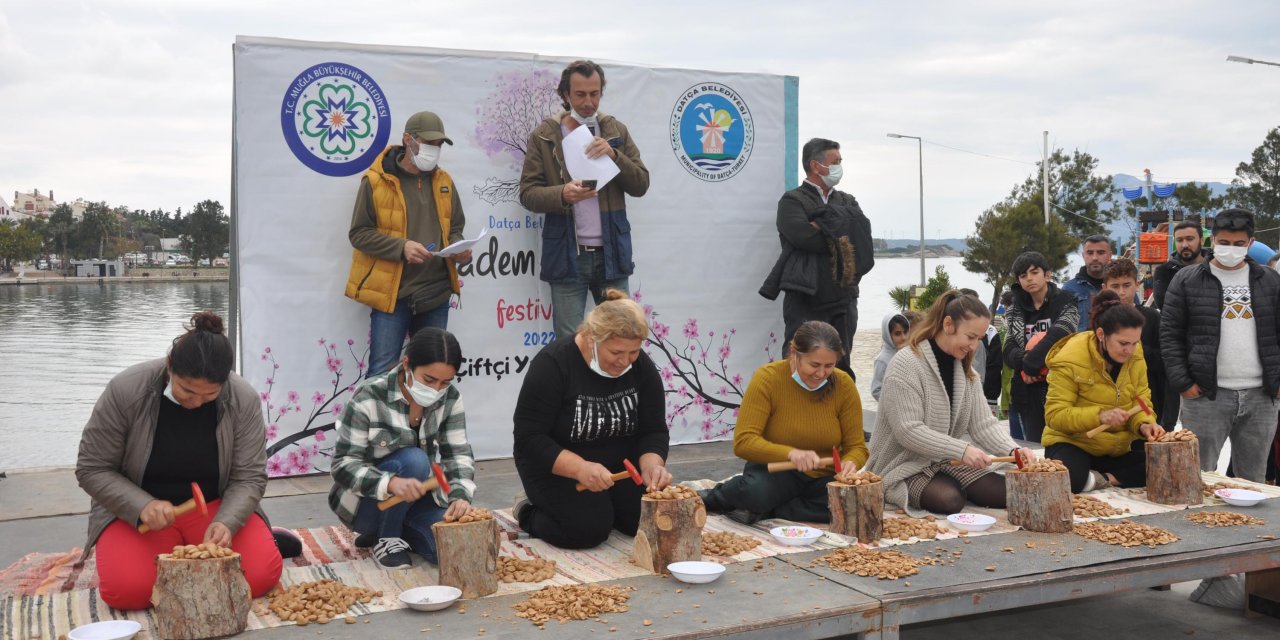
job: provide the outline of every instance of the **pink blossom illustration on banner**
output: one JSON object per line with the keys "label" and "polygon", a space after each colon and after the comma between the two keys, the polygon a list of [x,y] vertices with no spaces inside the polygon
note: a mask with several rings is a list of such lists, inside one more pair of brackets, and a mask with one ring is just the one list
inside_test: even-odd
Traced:
{"label": "pink blossom illustration on banner", "polygon": [[549,69],[525,69],[497,74],[487,83],[494,88],[477,105],[474,138],[477,145],[492,160],[505,163],[505,175],[486,178],[483,185],[473,187],[474,194],[491,206],[503,202],[518,202],[519,176],[530,134],[543,120],[562,109],[560,97],[555,93],[559,77]]}
{"label": "pink blossom illustration on banner", "polygon": [[[704,330],[696,318],[687,318],[678,334],[672,334],[671,326],[661,320],[660,315],[651,304],[643,304],[643,295],[638,289],[631,297],[643,307],[651,330],[644,349],[657,366],[667,395],[666,416],[668,427],[695,427],[700,440],[727,438],[732,433],[744,392],[746,379],[752,372],[729,372],[729,361],[734,352],[733,340],[737,337],[737,328],[731,327],[728,331]],[[775,360],[771,353],[778,343],[777,334],[770,332],[761,364]]]}
{"label": "pink blossom illustration on banner", "polygon": [[260,392],[266,426],[268,476],[286,476],[326,471],[332,447],[328,433],[336,429],[336,422],[351,395],[366,372],[369,340],[366,336],[363,353],[355,352],[356,340],[348,338],[344,343],[318,338],[316,344],[322,353],[311,367],[321,367],[332,375],[329,389],[313,391],[305,398],[311,400],[311,409],[302,409],[303,393],[292,388],[279,395],[275,388],[277,379],[289,372],[277,360],[270,347],[263,348],[259,359],[272,362],[271,375],[264,380],[265,390]]}

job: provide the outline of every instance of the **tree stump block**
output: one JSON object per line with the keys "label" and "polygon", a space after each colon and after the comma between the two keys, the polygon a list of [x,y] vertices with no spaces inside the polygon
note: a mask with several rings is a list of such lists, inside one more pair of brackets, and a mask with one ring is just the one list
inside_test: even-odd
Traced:
{"label": "tree stump block", "polygon": [[490,518],[468,523],[451,522],[437,522],[432,527],[436,542],[440,584],[455,587],[462,591],[462,598],[472,599],[494,593],[498,587],[498,570],[499,534],[496,520]]}
{"label": "tree stump block", "polygon": [[1070,532],[1073,528],[1073,511],[1068,471],[1036,472],[1011,470],[1005,474],[1007,490],[1007,510],[1010,523],[1034,532],[1057,533]]}
{"label": "tree stump block", "polygon": [[1161,504],[1173,504],[1186,505],[1201,504],[1203,500],[1198,441],[1152,442],[1145,443],[1146,467],[1146,489],[1148,498],[1152,501]]}
{"label": "tree stump block", "polygon": [[668,574],[667,565],[674,562],[689,561],[698,561],[702,559],[702,529],[706,522],[707,514],[702,500],[698,498],[668,499],[654,499],[646,496],[641,498],[641,513],[633,548],[632,561],[640,567],[659,575]]}
{"label": "tree stump block", "polygon": [[162,555],[157,558],[157,577],[151,597],[156,623],[154,632],[157,637],[169,640],[193,640],[238,634],[246,628],[251,601],[249,587],[241,568],[239,553],[227,557],[194,560],[169,558]]}
{"label": "tree stump block", "polygon": [[831,523],[830,530],[834,533],[856,537],[859,542],[866,544],[875,544],[881,537],[882,532],[884,497],[883,481],[859,485],[853,485],[837,482],[827,483],[829,508],[831,515]]}

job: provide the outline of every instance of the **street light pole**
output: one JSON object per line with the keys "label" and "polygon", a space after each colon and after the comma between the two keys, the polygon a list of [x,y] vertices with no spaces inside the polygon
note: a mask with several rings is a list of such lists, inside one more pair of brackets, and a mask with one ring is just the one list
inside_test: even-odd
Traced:
{"label": "street light pole", "polygon": [[919,189],[919,200],[920,214],[919,218],[920,230],[920,285],[924,286],[927,282],[925,260],[925,233],[923,199],[923,175],[922,152],[922,138],[918,136],[904,135],[893,133],[888,133],[887,137],[902,139],[913,139],[917,141],[918,145]]}
{"label": "street light pole", "polygon": [[1235,62],[1247,64],[1260,64],[1274,66],[1280,66],[1280,63],[1260,60],[1234,55],[1229,55],[1226,60],[1229,62]]}

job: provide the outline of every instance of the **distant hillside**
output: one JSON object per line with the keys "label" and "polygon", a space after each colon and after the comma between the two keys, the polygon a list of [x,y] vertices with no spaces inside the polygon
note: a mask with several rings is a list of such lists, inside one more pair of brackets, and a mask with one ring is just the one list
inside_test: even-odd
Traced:
{"label": "distant hillside", "polygon": [[[925,243],[927,247],[946,245],[957,251],[962,252],[967,251],[967,243],[965,239],[961,238],[951,238],[949,239],[926,239]],[[876,238],[877,244],[883,240],[887,249],[919,248],[919,240],[905,239],[880,239]]]}

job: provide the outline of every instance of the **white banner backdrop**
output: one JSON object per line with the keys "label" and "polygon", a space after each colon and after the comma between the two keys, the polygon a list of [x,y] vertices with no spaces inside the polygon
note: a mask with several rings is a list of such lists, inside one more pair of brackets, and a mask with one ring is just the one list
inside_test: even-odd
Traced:
{"label": "white banner backdrop", "polygon": [[[449,321],[466,357],[457,383],[466,401],[469,434],[478,458],[510,457],[513,408],[528,361],[553,338],[549,287],[538,279],[541,217],[519,205],[517,185],[529,131],[560,106],[555,87],[566,60],[519,54],[317,43],[242,37],[235,44],[233,209],[235,294],[242,373],[260,392],[268,422],[269,473],[276,476],[326,471],[336,417],[363,375],[368,356],[369,308],[343,297],[352,252],[346,235],[360,176],[379,152],[400,140],[406,118],[420,109],[439,113],[455,146],[445,146],[440,163],[453,176],[462,199],[468,238],[487,225],[493,234],[475,250],[472,264],[462,268],[463,294],[454,299]],[[604,64],[607,86],[600,109],[627,124],[652,178],[647,195],[626,200],[634,238],[636,270],[629,283],[634,296],[651,313],[653,333],[645,347],[665,379],[672,443],[730,438],[738,405],[752,371],[780,354],[781,309],[756,293],[779,253],[774,221],[777,199],[795,179],[795,77]]]}

